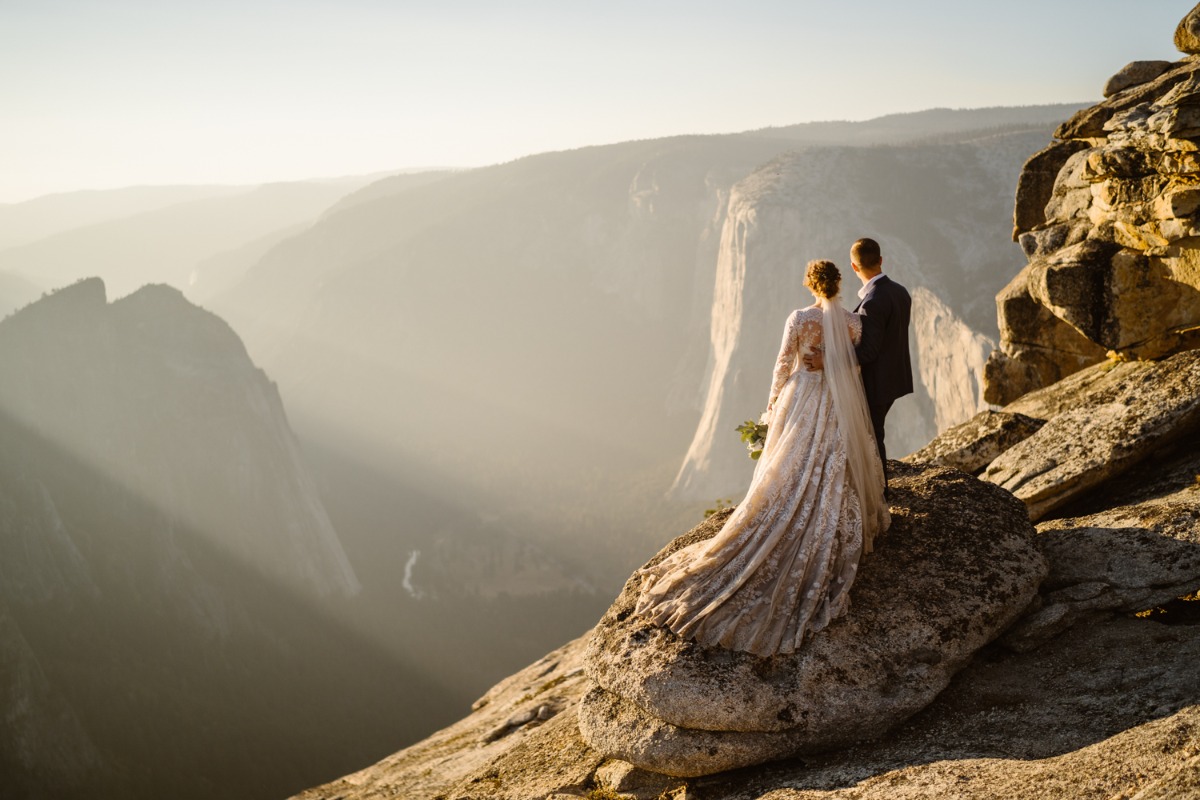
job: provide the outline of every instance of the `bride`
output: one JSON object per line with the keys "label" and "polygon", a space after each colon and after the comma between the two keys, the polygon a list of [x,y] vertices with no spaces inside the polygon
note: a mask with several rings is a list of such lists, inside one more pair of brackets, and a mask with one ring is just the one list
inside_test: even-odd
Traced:
{"label": "bride", "polygon": [[[819,260],[808,263],[805,284],[818,302],[789,315],[774,373],[768,409],[768,433],[747,494],[716,536],[685,548],[639,573],[642,583],[635,614],[704,645],[718,645],[763,656],[796,651],[808,635],[820,630],[846,611],[860,556],[871,551],[873,538],[887,529],[890,520],[883,496],[885,482],[853,348],[862,335],[862,318],[843,309],[837,301],[841,276],[833,262]],[[804,355],[823,349],[824,371],[808,371],[802,367]]]}

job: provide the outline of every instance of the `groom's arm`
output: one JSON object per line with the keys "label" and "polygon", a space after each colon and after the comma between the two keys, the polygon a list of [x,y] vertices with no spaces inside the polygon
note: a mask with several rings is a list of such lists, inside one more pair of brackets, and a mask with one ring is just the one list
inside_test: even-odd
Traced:
{"label": "groom's arm", "polygon": [[866,300],[860,308],[860,313],[863,323],[863,329],[860,341],[855,348],[857,359],[860,365],[870,364],[877,360],[885,340],[886,323],[890,310],[890,306],[885,299],[877,293]]}

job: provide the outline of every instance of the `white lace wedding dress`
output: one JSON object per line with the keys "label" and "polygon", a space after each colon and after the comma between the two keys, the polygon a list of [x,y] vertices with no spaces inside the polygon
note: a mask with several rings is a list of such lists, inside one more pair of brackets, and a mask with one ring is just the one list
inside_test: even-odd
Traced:
{"label": "white lace wedding dress", "polygon": [[[635,614],[695,641],[766,656],[797,651],[805,638],[845,612],[861,554],[870,551],[872,538],[890,523],[883,497],[883,476],[850,343],[861,339],[862,319],[827,300],[820,305],[793,312],[787,322],[770,393],[775,398],[763,454],[758,461],[748,493],[716,536],[683,549],[642,572],[642,586]],[[820,347],[825,351],[826,371],[807,371],[801,360]],[[823,339],[837,337],[845,374],[839,376]],[[844,437],[851,441],[850,466]],[[838,422],[848,412],[851,420]]]}

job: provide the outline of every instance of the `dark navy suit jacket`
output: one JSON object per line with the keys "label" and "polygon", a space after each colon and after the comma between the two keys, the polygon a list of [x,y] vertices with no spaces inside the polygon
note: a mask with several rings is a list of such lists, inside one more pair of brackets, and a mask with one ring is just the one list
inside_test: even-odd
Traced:
{"label": "dark navy suit jacket", "polygon": [[863,316],[863,333],[856,350],[868,405],[874,407],[886,407],[900,397],[913,392],[913,383],[909,341],[909,326],[912,300],[906,289],[883,274],[869,288],[867,293],[854,310]]}

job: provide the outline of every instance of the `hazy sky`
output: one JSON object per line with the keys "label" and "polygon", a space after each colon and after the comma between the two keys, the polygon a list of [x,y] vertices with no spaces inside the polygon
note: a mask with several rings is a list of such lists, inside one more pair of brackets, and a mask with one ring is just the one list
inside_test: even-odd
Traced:
{"label": "hazy sky", "polygon": [[56,191],[165,183],[246,183],[440,165],[476,166],[548,150],[683,133],[727,132],[816,120],[868,118],[900,111],[1098,100],[1104,80],[1130,60],[1179,58],[1171,43],[1174,27],[1194,4],[1189,0],[906,0],[721,0],[592,0],[427,0],[0,0],[0,203]]}

